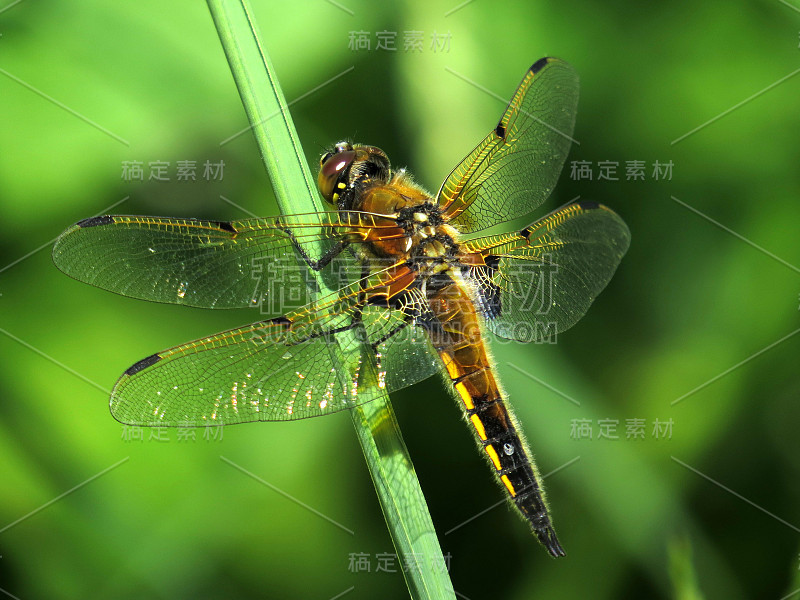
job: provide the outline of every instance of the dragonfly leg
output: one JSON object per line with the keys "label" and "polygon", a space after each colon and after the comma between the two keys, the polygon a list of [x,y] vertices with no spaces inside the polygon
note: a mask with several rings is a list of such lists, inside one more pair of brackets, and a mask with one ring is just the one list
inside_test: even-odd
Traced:
{"label": "dragonfly leg", "polygon": [[320,259],[316,260],[312,259],[299,243],[292,231],[287,228],[283,230],[291,240],[293,245],[304,261],[312,270],[319,271],[325,267],[350,244],[344,240],[340,240],[323,255]]}
{"label": "dragonfly leg", "polygon": [[383,343],[387,341],[392,337],[407,327],[411,322],[411,317],[406,316],[404,321],[400,324],[395,327],[386,334],[371,344],[373,351],[377,352],[378,346]]}

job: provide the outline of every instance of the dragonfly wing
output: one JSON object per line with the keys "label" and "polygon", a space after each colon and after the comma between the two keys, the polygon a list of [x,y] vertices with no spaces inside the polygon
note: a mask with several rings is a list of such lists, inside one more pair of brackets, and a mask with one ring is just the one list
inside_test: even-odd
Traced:
{"label": "dragonfly wing", "polygon": [[467,250],[481,252],[486,264],[467,270],[476,287],[479,308],[485,317],[488,328],[500,337],[526,342],[543,341],[575,324],[586,312],[593,301],[609,282],[630,243],[630,232],[620,217],[602,204],[582,202],[567,205],[542,218],[520,232],[473,240],[465,244]]}
{"label": "dragonfly wing", "polygon": [[371,324],[371,330],[375,332],[370,338],[375,347],[381,375],[385,378],[387,391],[395,391],[425,379],[442,370],[443,365],[422,323],[430,312],[427,301],[420,289],[416,288],[405,292],[403,307],[388,312],[374,309],[365,320]]}
{"label": "dragonfly wing", "polygon": [[[372,216],[354,212],[304,214],[305,222],[295,217],[262,218],[225,222],[138,216],[102,216],[81,221],[63,233],[57,240],[53,250],[53,259],[58,268],[73,278],[122,295],[152,301],[206,308],[269,307],[280,303],[275,293],[302,298],[313,280],[297,255],[289,231],[299,243],[339,241],[346,230],[355,238],[372,226]],[[279,315],[284,310],[264,310]],[[295,301],[294,306],[304,303]],[[349,258],[343,254],[341,260]]]}
{"label": "dragonfly wing", "polygon": [[[368,277],[369,286],[355,285],[282,317],[256,323],[185,344],[150,356],[130,367],[115,384],[110,403],[113,416],[125,424],[158,426],[220,425],[257,421],[283,421],[317,416],[347,409],[372,400],[382,394],[419,381],[436,372],[437,362],[418,348],[416,354],[409,354],[414,345],[410,338],[397,335],[397,331],[405,331],[408,318],[402,311],[365,303],[370,294],[392,282],[379,274]],[[398,364],[400,355],[417,364],[389,375],[385,366]]]}
{"label": "dragonfly wing", "polygon": [[543,58],[536,62],[525,75],[497,126],[450,174],[438,192],[437,200],[447,218],[463,233],[475,232],[530,213],[544,202],[555,186],[571,144],[578,99],[578,76],[569,64],[556,58]]}

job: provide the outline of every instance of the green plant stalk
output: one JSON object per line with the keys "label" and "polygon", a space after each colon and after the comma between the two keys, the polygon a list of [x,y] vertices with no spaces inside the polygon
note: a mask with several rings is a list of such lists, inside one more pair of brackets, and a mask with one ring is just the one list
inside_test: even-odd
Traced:
{"label": "green plant stalk", "polygon": [[[292,119],[268,56],[260,44],[255,23],[244,0],[207,0],[216,27],[281,210],[285,214],[320,211],[315,179],[310,174]],[[455,598],[442,553],[425,500],[387,395],[351,410],[352,419],[367,462],[400,563],[412,597],[422,599]],[[366,348],[361,352],[362,369],[370,367],[373,379],[377,377],[374,358]],[[339,373],[352,373],[358,358],[354,357],[347,365],[336,365]],[[320,285],[324,292],[334,292],[321,277]]]}

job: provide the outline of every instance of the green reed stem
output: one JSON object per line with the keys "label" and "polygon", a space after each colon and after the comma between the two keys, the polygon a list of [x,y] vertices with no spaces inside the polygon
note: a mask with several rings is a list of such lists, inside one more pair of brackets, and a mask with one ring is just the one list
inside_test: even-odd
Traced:
{"label": "green reed stem", "polygon": [[[308,168],[291,116],[268,56],[260,42],[252,14],[244,0],[207,0],[216,27],[281,210],[285,214],[315,212],[320,210],[315,181]],[[425,599],[455,599],[453,590],[424,496],[403,440],[388,395],[351,410],[353,423],[375,486],[389,531],[412,598]],[[320,285],[324,291],[333,292],[321,277]],[[375,374],[374,358],[366,351],[361,354],[370,359]],[[348,373],[346,366],[339,372]]]}

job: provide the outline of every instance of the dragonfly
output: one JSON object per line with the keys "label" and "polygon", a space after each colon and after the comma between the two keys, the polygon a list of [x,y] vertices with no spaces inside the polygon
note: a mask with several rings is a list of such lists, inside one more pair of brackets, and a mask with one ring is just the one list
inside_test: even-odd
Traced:
{"label": "dragonfly", "polygon": [[[155,353],[131,365],[116,382],[110,398],[110,412],[121,423],[142,426],[224,425],[262,421],[289,421],[347,410],[440,373],[455,398],[479,448],[509,500],[552,556],[566,556],[553,527],[539,472],[503,389],[488,344],[489,335],[525,343],[542,342],[576,324],[608,283],[629,246],[630,232],[622,219],[605,205],[584,201],[570,202],[519,230],[487,234],[486,230],[533,213],[551,194],[570,149],[578,99],[578,76],[568,62],[547,56],[530,66],[497,124],[452,171],[432,197],[403,169],[393,170],[385,153],[377,147],[341,142],[321,157],[317,185],[330,210],[316,213],[224,221],[138,216],[97,216],[80,221],[60,235],[52,251],[56,266],[72,278],[125,296],[157,302],[216,309],[257,307],[259,321]],[[319,272],[327,287],[301,274]]]}

